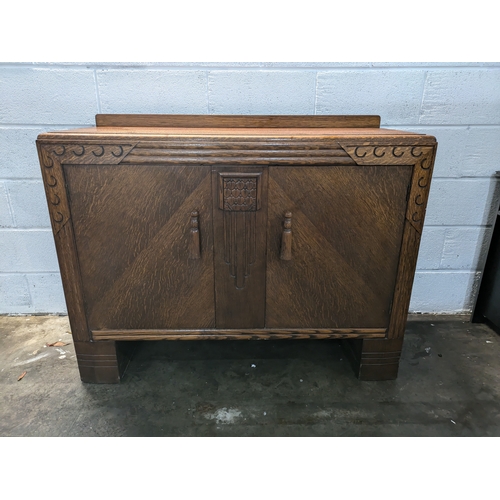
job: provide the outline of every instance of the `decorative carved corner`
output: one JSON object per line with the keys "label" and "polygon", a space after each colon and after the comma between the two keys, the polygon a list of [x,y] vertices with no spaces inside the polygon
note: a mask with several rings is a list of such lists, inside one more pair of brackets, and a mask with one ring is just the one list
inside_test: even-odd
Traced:
{"label": "decorative carved corner", "polygon": [[130,144],[73,144],[69,143],[59,144],[48,143],[40,146],[40,154],[42,167],[42,175],[45,187],[51,221],[55,234],[57,234],[70,218],[70,213],[62,164],[109,164],[114,165],[120,163],[125,156],[133,149],[134,145]]}
{"label": "decorative carved corner", "polygon": [[360,166],[381,165],[391,166],[392,165],[409,165],[413,166],[413,171],[407,207],[406,218],[420,234],[423,226],[433,167],[434,146],[388,146],[384,145],[380,146],[370,146],[362,145],[346,146],[342,145],[343,148],[354,161]]}
{"label": "decorative carved corner", "polygon": [[380,146],[369,145],[371,146],[361,145],[347,146],[341,145],[347,154],[354,160],[357,165],[414,165],[424,157],[431,156],[434,148],[429,146],[393,146],[395,145],[388,146],[384,145]]}
{"label": "decorative carved corner", "polygon": [[420,233],[422,232],[432,174],[433,164],[433,150],[429,147],[429,151],[423,152],[414,166],[410,193],[408,201],[406,217],[415,229]]}
{"label": "decorative carved corner", "polygon": [[69,206],[66,193],[65,184],[62,168],[60,162],[44,148],[41,149],[42,177],[43,177],[51,222],[56,235],[64,225],[69,220],[70,216]]}
{"label": "decorative carved corner", "polygon": [[74,144],[66,143],[64,144],[50,144],[44,145],[44,149],[53,157],[58,159],[61,164],[110,164],[112,165],[120,163],[133,148],[134,144]]}

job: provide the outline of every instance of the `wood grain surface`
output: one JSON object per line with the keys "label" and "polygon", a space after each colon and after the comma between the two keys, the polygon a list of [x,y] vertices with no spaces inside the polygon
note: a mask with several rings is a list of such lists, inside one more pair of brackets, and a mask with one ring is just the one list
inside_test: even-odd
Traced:
{"label": "wood grain surface", "polygon": [[[166,169],[159,166],[119,166],[73,165],[66,168],[67,181],[71,199],[76,245],[79,257],[88,319],[92,329],[109,328],[207,328],[215,325],[213,259],[213,239],[210,170],[200,167],[179,166]],[[192,245],[191,214],[195,209],[198,213],[201,259],[190,259]]]}
{"label": "wood grain surface", "polygon": [[97,114],[96,119],[96,127],[197,127],[251,128],[288,127],[306,128],[311,127],[317,128],[350,127],[371,127],[376,128],[380,126],[380,116],[370,115],[339,115],[333,116],[287,115],[175,115],[151,114],[147,115],[129,114]]}
{"label": "wood grain surface", "polygon": [[[403,166],[390,169],[374,167],[334,167],[326,169],[315,167],[271,167],[269,177],[268,241],[267,261],[266,327],[327,327],[378,328],[387,327],[398,265],[404,222],[407,189],[411,178],[411,168]],[[280,259],[283,214],[287,211],[293,212],[293,259],[286,261]]]}
{"label": "wood grain surface", "polygon": [[92,331],[93,340],[128,340],[132,341],[143,340],[255,340],[300,339],[345,339],[368,338],[384,338],[386,334],[386,329],[350,329],[346,328],[332,329],[227,329],[218,329],[207,330],[115,330],[96,330]]}

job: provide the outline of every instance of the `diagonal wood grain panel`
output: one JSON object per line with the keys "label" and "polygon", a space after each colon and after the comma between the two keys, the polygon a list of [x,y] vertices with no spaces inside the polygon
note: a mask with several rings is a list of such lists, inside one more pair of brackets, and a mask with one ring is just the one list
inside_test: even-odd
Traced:
{"label": "diagonal wood grain panel", "polygon": [[356,269],[352,269],[343,257],[305,214],[301,211],[278,185],[271,178],[270,187],[277,206],[293,206],[293,227],[292,260],[286,261],[278,260],[280,248],[280,234],[273,234],[283,218],[281,209],[276,210],[271,202],[269,209],[269,233],[266,304],[266,328],[275,328],[281,325],[292,328],[302,327],[307,323],[322,327],[335,327],[348,317],[349,324],[356,320],[356,311],[362,308],[365,302],[375,302],[380,308],[379,297],[369,289],[364,288],[364,283],[358,274]]}
{"label": "diagonal wood grain panel", "polygon": [[363,280],[377,295],[383,292],[392,282],[391,273],[394,267],[394,257],[400,249],[404,218],[400,215],[406,204],[406,192],[411,176],[411,167],[399,167],[390,172],[383,166],[360,167],[333,167],[327,170],[319,168],[272,169],[275,174],[273,178],[287,194],[295,205],[305,214],[321,235],[329,241],[355,273],[361,276]]}
{"label": "diagonal wood grain panel", "polygon": [[[266,306],[266,327],[285,325],[289,327],[302,327],[308,324],[323,327],[349,326],[354,328],[363,325],[372,328],[387,327],[401,243],[407,187],[411,176],[411,167],[398,167],[389,173],[385,167],[299,168],[288,168],[270,167],[269,191],[273,193],[269,200],[268,271]],[[292,261],[281,261],[279,257],[283,215],[288,209],[293,213],[292,246]]]}
{"label": "diagonal wood grain panel", "polygon": [[[67,168],[72,198],[71,205],[77,215],[74,221],[77,248],[81,256],[82,278],[91,328],[133,328],[143,324],[150,328],[185,328],[195,322],[203,329],[215,325],[214,298],[212,214],[210,170],[202,167],[171,167],[167,169],[161,167],[87,166],[82,169],[73,167]],[[198,211],[201,240],[201,259],[189,259],[189,244],[191,213],[194,209]]]}

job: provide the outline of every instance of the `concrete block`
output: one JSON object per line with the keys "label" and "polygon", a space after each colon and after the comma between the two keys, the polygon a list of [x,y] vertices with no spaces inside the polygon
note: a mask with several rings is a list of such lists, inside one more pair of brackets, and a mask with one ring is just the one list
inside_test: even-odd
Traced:
{"label": "concrete block", "polygon": [[471,177],[478,176],[492,176],[496,171],[500,171],[500,127],[485,128],[483,127],[470,127],[464,144],[462,160],[459,172],[461,176],[467,176]]}
{"label": "concrete block", "polygon": [[483,269],[492,233],[492,227],[432,227],[424,226],[417,264],[417,270],[439,270],[437,269],[479,271]]}
{"label": "concrete block", "polygon": [[382,124],[391,126],[399,124],[418,123],[425,72],[424,70],[402,70],[394,71],[382,69],[378,70],[338,70],[323,72],[318,72],[317,83],[316,114],[369,114],[380,115]]}
{"label": "concrete block", "polygon": [[420,123],[425,124],[500,124],[500,68],[489,68],[479,69],[456,69],[428,70],[423,95]]}
{"label": "concrete block", "polygon": [[11,227],[15,224],[12,216],[6,188],[5,183],[0,182],[0,227]]}
{"label": "concrete block", "polygon": [[21,274],[0,274],[0,314],[16,314],[31,313],[33,312],[27,279],[25,275]]}
{"label": "concrete block", "polygon": [[32,302],[33,313],[62,314],[66,314],[67,312],[60,273],[52,273],[50,274],[30,274],[26,276],[28,281]]}
{"label": "concrete block", "polygon": [[258,70],[240,71],[210,71],[208,75],[208,85],[209,113],[214,114],[304,114],[309,115],[314,113],[315,91],[315,72],[298,70],[286,71]]}
{"label": "concrete block", "polygon": [[206,71],[186,70],[145,70],[97,70],[97,76],[98,88],[102,113],[189,114],[207,114],[207,82]]}
{"label": "concrete block", "polygon": [[439,269],[441,261],[441,257],[445,238],[445,233],[446,229],[441,227],[430,227],[424,226],[419,252],[417,264],[417,270],[425,269],[426,270]]}
{"label": "concrete block", "polygon": [[77,69],[34,68],[6,67],[0,70],[0,94],[2,98],[2,111],[0,115],[0,123],[15,124],[94,124],[94,116],[97,112],[97,98],[93,70]]}
{"label": "concrete block", "polygon": [[35,143],[37,136],[41,133],[53,130],[61,130],[62,126],[49,126],[41,128],[9,128],[4,126],[0,128],[0,178],[13,178],[42,179],[41,175],[37,151]]}
{"label": "concrete block", "polygon": [[410,127],[400,127],[409,131],[428,134],[435,136],[438,142],[438,146],[433,176],[446,177],[489,177],[500,169],[500,127],[444,127],[418,126]]}
{"label": "concrete block", "polygon": [[457,227],[452,228],[446,228],[442,254],[439,268],[444,269],[482,271],[485,263],[492,234],[492,228],[476,227],[465,228]]}
{"label": "concrete block", "polygon": [[442,127],[432,128],[427,127],[423,133],[426,133],[434,136],[438,142],[437,152],[433,174],[434,177],[461,177],[460,172],[463,166],[464,146],[467,140],[468,132],[467,128],[446,128]]}
{"label": "concrete block", "polygon": [[433,179],[431,187],[425,223],[429,225],[492,225],[500,194],[500,186],[495,179]]}
{"label": "concrete block", "polygon": [[474,294],[476,288],[479,281],[480,273],[468,272],[428,271],[417,271],[414,282],[409,311],[414,314],[418,312],[443,314],[448,313],[471,313]]}
{"label": "concrete block", "polygon": [[51,230],[14,230],[4,229],[0,231],[0,272],[58,272],[59,269],[53,237]]}
{"label": "concrete block", "polygon": [[16,227],[50,228],[50,221],[43,183],[36,181],[10,181],[5,183],[9,193],[14,219]]}

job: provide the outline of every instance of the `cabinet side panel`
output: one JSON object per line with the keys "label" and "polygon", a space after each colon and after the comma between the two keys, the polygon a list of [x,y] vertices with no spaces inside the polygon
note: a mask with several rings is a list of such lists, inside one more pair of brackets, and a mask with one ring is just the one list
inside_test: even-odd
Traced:
{"label": "cabinet side panel", "polygon": [[[209,328],[215,326],[213,262],[213,244],[210,172],[208,168],[196,166],[108,165],[73,165],[65,167],[75,233],[90,327],[94,329],[175,328]],[[200,259],[192,259],[191,218],[194,211],[198,211],[198,223],[200,243]]]}
{"label": "cabinet side panel", "polygon": [[423,148],[419,154],[419,148],[411,148],[411,153],[417,160],[413,168],[412,184],[409,193],[408,204],[398,272],[388,334],[389,339],[403,338],[404,334],[417,262],[419,248],[429,194],[436,151],[436,147],[432,148]]}
{"label": "cabinet side panel", "polygon": [[86,341],[90,340],[90,333],[85,312],[81,278],[78,259],[75,244],[72,224],[70,219],[54,237],[58,258],[69,319],[73,338],[78,341]]}
{"label": "cabinet side panel", "polygon": [[[271,167],[269,175],[269,199],[266,310],[266,328],[282,327],[297,328],[307,327],[324,328],[346,327],[355,328],[384,328],[388,326],[390,310],[394,289],[401,245],[406,206],[406,196],[411,174],[411,166],[379,166],[357,167]],[[286,211],[291,213],[291,260],[280,259]]]}
{"label": "cabinet side panel", "polygon": [[388,334],[389,338],[403,337],[407,318],[415,272],[420,241],[420,234],[407,219],[405,223],[399,268],[399,278],[395,289],[393,305],[393,311],[391,317]]}
{"label": "cabinet side panel", "polygon": [[62,164],[46,152],[41,144],[37,142],[37,146],[44,185],[54,238],[65,297],[72,334],[75,341],[90,341],[90,330],[88,326],[85,309],[80,268],[76,247],[72,222],[69,212],[65,179]]}

